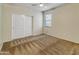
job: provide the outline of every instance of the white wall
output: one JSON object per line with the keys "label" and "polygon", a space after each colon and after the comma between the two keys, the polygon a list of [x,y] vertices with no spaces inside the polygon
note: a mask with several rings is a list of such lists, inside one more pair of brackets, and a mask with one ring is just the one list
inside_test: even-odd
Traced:
{"label": "white wall", "polygon": [[65,5],[54,10],[52,10],[53,12],[54,17],[53,15],[54,19],[52,19],[52,27],[48,28],[44,28],[44,31],[45,33],[59,38],[67,40],[74,42],[79,43],[79,4],[69,4]]}
{"label": "white wall", "polygon": [[[34,20],[33,25],[33,33],[34,35],[38,35],[42,33],[42,25],[39,24],[42,24],[42,13],[35,10],[35,11],[26,7],[20,6],[16,6],[8,5],[4,4],[3,9],[3,42],[11,40],[11,38],[12,32],[11,34],[12,30],[12,22],[11,24],[12,20],[12,17],[11,19],[12,15],[13,14],[17,14],[22,15],[20,14],[28,16],[26,15],[30,16],[33,16],[33,22]],[[38,30],[38,28],[39,28],[39,29]]]}
{"label": "white wall", "polygon": [[39,12],[35,14],[33,20],[34,18],[33,23],[33,35],[38,35],[38,33],[41,34],[42,32],[42,20],[43,22],[42,18],[43,20],[42,13]]}

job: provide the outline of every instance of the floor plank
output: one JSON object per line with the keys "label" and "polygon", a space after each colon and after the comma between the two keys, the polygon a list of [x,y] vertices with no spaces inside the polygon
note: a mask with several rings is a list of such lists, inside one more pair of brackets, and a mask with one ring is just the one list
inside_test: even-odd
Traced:
{"label": "floor plank", "polygon": [[2,46],[2,51],[8,51],[11,53],[9,54],[18,55],[73,55],[71,54],[77,55],[75,54],[79,55],[79,44],[74,43],[72,42],[57,38],[52,36],[46,35],[38,35],[40,36],[29,37],[18,39],[4,43],[3,48]]}

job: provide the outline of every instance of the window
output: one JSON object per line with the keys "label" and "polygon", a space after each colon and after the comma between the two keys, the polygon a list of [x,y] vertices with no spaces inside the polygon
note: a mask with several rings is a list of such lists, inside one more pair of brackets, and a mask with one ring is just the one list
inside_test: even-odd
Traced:
{"label": "window", "polygon": [[45,24],[43,24],[47,27],[49,27],[53,24],[51,24],[52,18],[52,14],[46,14],[45,17]]}

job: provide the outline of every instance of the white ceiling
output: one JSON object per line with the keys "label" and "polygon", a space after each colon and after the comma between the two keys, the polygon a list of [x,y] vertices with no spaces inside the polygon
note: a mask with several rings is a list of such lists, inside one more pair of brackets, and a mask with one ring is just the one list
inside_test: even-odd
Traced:
{"label": "white ceiling", "polygon": [[42,3],[45,5],[42,7],[39,6],[40,3],[14,3],[10,4],[13,5],[17,6],[15,5],[22,6],[28,7],[34,10],[43,11],[56,7],[63,4],[64,3]]}

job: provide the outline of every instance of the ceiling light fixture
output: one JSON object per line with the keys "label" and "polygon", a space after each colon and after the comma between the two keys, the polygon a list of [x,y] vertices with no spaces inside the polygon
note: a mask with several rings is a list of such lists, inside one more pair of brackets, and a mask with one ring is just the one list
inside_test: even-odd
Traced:
{"label": "ceiling light fixture", "polygon": [[42,7],[45,5],[41,3],[40,4],[39,6]]}

